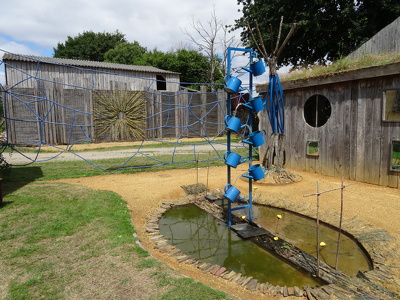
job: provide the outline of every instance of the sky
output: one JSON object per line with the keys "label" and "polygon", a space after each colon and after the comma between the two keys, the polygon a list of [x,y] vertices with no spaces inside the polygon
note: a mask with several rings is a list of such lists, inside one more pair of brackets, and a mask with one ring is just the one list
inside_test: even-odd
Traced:
{"label": "sky", "polygon": [[[83,0],[15,0],[11,1],[3,0],[1,5],[0,32],[0,58],[7,51],[13,53],[27,55],[33,55],[49,57],[53,57],[53,48],[56,48],[58,43],[64,43],[69,36],[74,37],[86,31],[113,33],[117,30],[125,35],[127,41],[132,42],[137,41],[142,46],[150,50],[157,49],[163,51],[167,51],[182,45],[191,45],[187,37],[181,30],[187,29],[191,33],[193,20],[199,20],[204,24],[211,19],[211,15],[214,9],[217,19],[228,25],[233,25],[235,20],[241,16],[240,8],[236,0],[171,0],[167,1],[159,0]],[[4,85],[4,70],[0,70],[0,83]],[[239,42],[240,39],[240,31],[232,33]]]}

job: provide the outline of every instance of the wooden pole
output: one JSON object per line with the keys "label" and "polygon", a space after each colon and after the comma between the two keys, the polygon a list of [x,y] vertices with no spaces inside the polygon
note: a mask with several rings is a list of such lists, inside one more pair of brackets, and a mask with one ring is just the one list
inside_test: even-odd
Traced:
{"label": "wooden pole", "polygon": [[319,185],[319,181],[317,181],[317,207],[316,226],[316,243],[317,267],[317,277],[319,277],[320,266],[319,249],[319,214],[320,198],[320,194],[319,189],[320,191]]}
{"label": "wooden pole", "polygon": [[338,269],[339,255],[341,239],[342,224],[343,216],[344,195],[344,187],[345,189],[343,177],[342,175],[341,201],[340,216],[339,227],[338,238],[336,256],[336,260],[335,267],[336,271]]}

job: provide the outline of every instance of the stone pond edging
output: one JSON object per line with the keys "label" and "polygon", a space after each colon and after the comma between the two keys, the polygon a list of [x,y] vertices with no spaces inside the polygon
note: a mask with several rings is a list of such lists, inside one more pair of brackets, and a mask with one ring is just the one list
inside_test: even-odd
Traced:
{"label": "stone pond edging", "polygon": [[[292,287],[273,285],[269,283],[261,283],[256,279],[228,270],[221,266],[202,262],[190,257],[174,246],[169,244],[159,230],[159,220],[166,211],[176,205],[183,205],[191,203],[195,204],[219,219],[222,219],[221,209],[205,199],[204,195],[189,195],[177,202],[166,201],[157,209],[147,221],[146,230],[149,240],[154,244],[154,248],[174,258],[180,263],[189,264],[203,272],[208,273],[221,278],[235,283],[249,290],[271,295],[275,296],[280,295],[284,297],[292,296],[305,297],[308,299],[330,299],[333,294],[340,299],[353,299],[354,293],[351,296],[348,291],[335,284],[330,284],[315,288],[307,287]],[[396,255],[396,253],[388,249],[390,242],[394,239],[382,230],[374,229],[360,220],[350,219],[343,223],[343,227],[344,231],[350,232],[365,248],[371,257],[374,266],[373,270],[363,273],[365,278],[355,278],[352,284],[357,288],[367,288],[375,292],[379,292],[378,298],[369,298],[372,299],[392,299],[397,296],[380,285],[393,281],[394,273],[387,264],[386,258],[389,254]],[[273,203],[266,203],[262,201],[257,201],[261,204],[271,205],[307,215],[307,208],[296,206],[286,201],[280,200]],[[335,224],[328,222],[338,218],[333,214],[328,214],[323,221],[329,224]]]}

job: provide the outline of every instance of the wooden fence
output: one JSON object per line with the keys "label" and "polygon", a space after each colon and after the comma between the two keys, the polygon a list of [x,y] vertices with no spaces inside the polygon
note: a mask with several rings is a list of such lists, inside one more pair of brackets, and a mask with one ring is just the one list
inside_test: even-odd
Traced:
{"label": "wooden fence", "polygon": [[[14,88],[5,96],[5,110],[8,139],[11,144],[36,145],[43,142],[54,145],[69,144],[86,141],[113,141],[111,134],[100,137],[96,128],[96,119],[94,115],[94,103],[99,92],[108,93],[113,91],[100,91],[84,89],[65,88],[64,86],[44,82],[41,88]],[[154,139],[195,137],[204,136],[210,138],[222,133],[225,127],[223,120],[226,114],[226,92],[207,93],[203,86],[200,92],[192,93],[186,90],[179,93],[152,91],[145,92],[125,91],[131,93],[141,93],[141,99],[145,104],[143,111],[145,126],[141,127],[143,138]],[[118,120],[117,115],[114,120]],[[133,136],[131,140],[136,140]]]}

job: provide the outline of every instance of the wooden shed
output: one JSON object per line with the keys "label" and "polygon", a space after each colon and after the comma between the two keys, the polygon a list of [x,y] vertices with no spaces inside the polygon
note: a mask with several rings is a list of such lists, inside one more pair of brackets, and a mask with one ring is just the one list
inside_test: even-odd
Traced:
{"label": "wooden shed", "polygon": [[[298,80],[282,82],[285,101],[285,126],[286,168],[311,172],[369,183],[398,188],[400,187],[400,62],[386,65],[355,70]],[[264,111],[261,116],[260,127],[265,129],[271,133],[268,118]],[[268,89],[264,84],[257,87],[259,93],[266,93]],[[261,148],[261,155],[265,154],[265,148]]]}
{"label": "wooden shed", "polygon": [[[4,103],[8,141],[12,144],[31,144],[35,145],[44,142],[50,144],[69,144],[81,140],[131,140],[144,138],[146,124],[142,124],[146,116],[145,90],[161,93],[174,94],[180,90],[180,74],[152,67],[77,60],[17,55],[6,53],[3,57],[6,81]],[[139,132],[128,132],[128,136],[115,137],[110,129],[105,135],[100,125],[107,123],[96,117],[96,111],[106,111],[110,109],[113,99],[118,100],[122,98],[140,108],[132,110],[135,115],[128,116],[137,123],[141,123],[135,130]],[[115,119],[122,120],[129,115],[121,111]]]}

